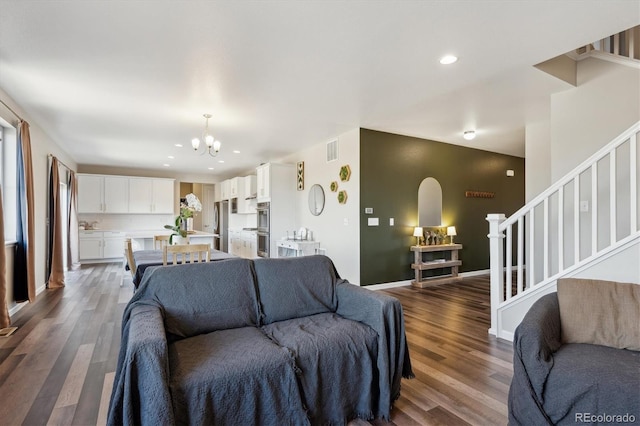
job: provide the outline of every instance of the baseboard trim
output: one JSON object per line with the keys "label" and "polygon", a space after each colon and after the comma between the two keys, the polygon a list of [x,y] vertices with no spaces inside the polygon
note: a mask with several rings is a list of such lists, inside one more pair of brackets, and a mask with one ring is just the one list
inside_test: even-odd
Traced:
{"label": "baseboard trim", "polygon": [[[373,290],[382,290],[387,289],[407,286],[411,286],[411,280],[407,280],[403,281],[399,281],[370,285],[364,286],[361,287]],[[490,270],[479,270],[475,271],[470,271],[458,274],[458,276],[463,278],[468,277],[472,277],[486,275],[490,275]]]}
{"label": "baseboard trim", "polygon": [[[16,305],[9,309],[9,314],[10,318],[12,316],[25,306],[25,305],[30,302],[24,301],[26,302],[21,302],[16,304]],[[46,288],[46,284],[36,288],[36,296],[43,292]]]}

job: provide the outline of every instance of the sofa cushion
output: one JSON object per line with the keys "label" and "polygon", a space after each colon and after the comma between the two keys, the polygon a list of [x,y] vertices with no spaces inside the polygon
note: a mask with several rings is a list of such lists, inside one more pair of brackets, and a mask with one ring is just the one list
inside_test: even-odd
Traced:
{"label": "sofa cushion", "polygon": [[337,275],[333,264],[329,258],[325,256],[316,255],[303,257],[291,258],[256,259],[254,262],[260,301],[264,317],[264,324],[321,313],[335,312],[337,307],[337,300],[335,290]]}
{"label": "sofa cushion", "polygon": [[200,263],[160,267],[145,275],[143,282],[132,300],[142,298],[161,305],[169,340],[197,335],[223,329],[251,326],[258,326],[260,315],[251,260],[243,259],[230,259],[207,263]]}
{"label": "sofa cushion", "polygon": [[640,350],[640,285],[599,280],[570,278],[558,280],[557,288],[562,334],[562,342],[567,343],[587,343],[601,345],[621,349]]}
{"label": "sofa cushion", "polygon": [[272,323],[262,327],[263,331],[278,344],[290,350],[300,371],[299,378],[301,391],[311,424],[346,424],[348,420],[357,417],[367,419],[372,418],[376,409],[378,391],[377,354],[377,335],[373,329],[362,323],[346,319],[332,313],[323,313],[305,317]]}
{"label": "sofa cushion", "polygon": [[[640,412],[640,398],[638,394],[640,387],[640,352],[617,349],[598,345],[584,344],[566,344],[553,354],[553,365],[546,382],[542,401],[544,410],[553,424],[565,424],[594,423],[590,421],[584,421],[585,415],[597,416],[599,415],[620,416],[632,414],[637,417]],[[609,421],[601,421],[597,424],[613,424],[626,422],[614,419]],[[521,392],[528,392],[524,388]]]}
{"label": "sofa cushion", "polygon": [[177,341],[169,346],[170,385],[176,424],[257,425],[297,425],[308,424],[298,388],[294,365],[287,350],[278,346],[265,336],[258,328],[245,327],[236,329],[222,330]]}

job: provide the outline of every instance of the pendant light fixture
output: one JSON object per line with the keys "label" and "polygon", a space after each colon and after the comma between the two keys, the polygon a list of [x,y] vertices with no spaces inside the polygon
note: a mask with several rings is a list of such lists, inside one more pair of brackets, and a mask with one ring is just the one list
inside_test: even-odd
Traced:
{"label": "pendant light fixture", "polygon": [[[199,155],[204,155],[207,151],[211,157],[216,157],[221,148],[221,142],[214,139],[213,135],[209,132],[209,119],[212,117],[211,114],[203,114],[203,116],[206,120],[205,127],[204,131],[202,135],[202,139],[205,144],[205,150]],[[200,146],[201,140],[198,138],[194,138],[191,142],[194,151],[198,151]]]}

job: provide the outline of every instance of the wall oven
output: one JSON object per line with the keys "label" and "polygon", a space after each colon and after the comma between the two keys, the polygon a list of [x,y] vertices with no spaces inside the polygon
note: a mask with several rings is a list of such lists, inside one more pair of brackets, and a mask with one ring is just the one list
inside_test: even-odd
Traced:
{"label": "wall oven", "polygon": [[270,257],[270,204],[268,203],[258,203],[256,208],[257,214],[257,252],[258,256],[267,258]]}
{"label": "wall oven", "polygon": [[270,257],[270,242],[269,233],[257,232],[257,254],[259,257],[268,258]]}

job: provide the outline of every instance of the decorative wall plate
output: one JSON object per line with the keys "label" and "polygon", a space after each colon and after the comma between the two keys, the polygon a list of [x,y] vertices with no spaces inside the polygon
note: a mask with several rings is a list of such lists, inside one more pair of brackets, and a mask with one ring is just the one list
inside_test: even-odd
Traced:
{"label": "decorative wall plate", "polygon": [[347,194],[346,190],[342,190],[340,191],[339,191],[337,196],[339,204],[346,204],[347,198]]}
{"label": "decorative wall plate", "polygon": [[297,163],[297,190],[300,191],[304,190],[304,161],[301,161]]}
{"label": "decorative wall plate", "polygon": [[338,189],[338,182],[336,181],[332,181],[330,184],[330,189],[332,192],[336,192]]}
{"label": "decorative wall plate", "polygon": [[339,174],[341,181],[345,182],[348,181],[349,181],[351,174],[351,170],[349,165],[345,165],[341,167]]}

